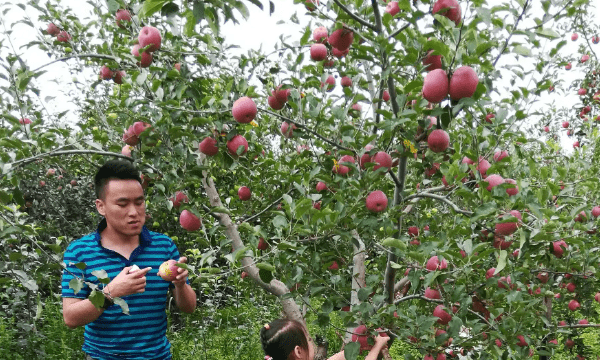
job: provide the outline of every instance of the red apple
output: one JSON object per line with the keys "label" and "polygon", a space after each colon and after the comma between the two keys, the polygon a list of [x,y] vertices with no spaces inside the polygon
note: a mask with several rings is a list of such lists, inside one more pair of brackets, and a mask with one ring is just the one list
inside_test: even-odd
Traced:
{"label": "red apple", "polygon": [[440,305],[436,306],[436,307],[433,312],[433,316],[438,317],[438,318],[437,322],[442,325],[446,325],[451,321],[452,317],[449,313],[444,310],[444,306],[440,304]]}
{"label": "red apple", "polygon": [[177,262],[176,260],[171,259],[162,263],[159,268],[158,274],[163,280],[167,281],[171,281],[175,280],[179,272],[179,268],[180,267],[176,266]]}
{"label": "red apple", "polygon": [[332,261],[334,262],[327,268],[330,270],[338,270],[339,268],[338,263],[336,261]]}
{"label": "red apple", "polygon": [[217,154],[218,153],[217,140],[211,137],[207,137],[201,141],[198,148],[200,152],[208,156],[213,156]]}
{"label": "red apple", "polygon": [[427,261],[426,266],[427,271],[443,270],[447,268],[448,264],[446,260],[444,258],[440,263],[438,256],[433,256]]}
{"label": "red apple", "polygon": [[408,232],[409,236],[414,237],[418,236],[419,234],[419,228],[416,226],[411,226],[409,227],[408,228]]}
{"label": "red apple", "polygon": [[342,28],[334,31],[332,33],[329,37],[328,40],[332,47],[337,49],[341,51],[348,49],[351,45],[354,39],[354,35],[352,31],[347,29]]}
{"label": "red apple", "polygon": [[19,120],[19,123],[23,125],[31,124],[33,122],[28,118],[23,118]]}
{"label": "red apple", "polygon": [[584,63],[589,60],[590,56],[589,58],[589,55],[586,54],[582,56],[580,60],[581,63]]}
{"label": "red apple", "polygon": [[240,146],[244,146],[244,150],[240,154],[243,155],[248,151],[248,143],[246,139],[241,135],[235,135],[231,140],[227,141],[226,145],[231,155],[237,156],[237,151]]}
{"label": "red apple", "polygon": [[447,132],[441,129],[437,129],[432,131],[429,135],[427,139],[428,145],[430,150],[437,153],[445,151],[449,146],[449,142],[450,138]]}
{"label": "red apple", "polygon": [[244,186],[243,186],[239,188],[238,192],[238,196],[240,200],[245,201],[249,200],[251,197],[251,191],[248,187]]}
{"label": "red apple", "polygon": [[344,87],[351,87],[352,85],[352,79],[347,76],[343,76],[341,79],[340,84]]}
{"label": "red apple", "polygon": [[143,68],[145,68],[149,67],[152,62],[153,58],[153,54],[146,52],[142,52],[140,56],[139,49],[142,47],[138,44],[135,44],[131,50],[131,54],[136,57],[140,57],[141,55],[141,60],[136,64],[139,66]]}
{"label": "red apple", "polygon": [[318,43],[326,43],[328,38],[328,31],[326,27],[320,26],[322,27],[318,27],[313,30],[313,40]]}
{"label": "red apple", "polygon": [[580,303],[576,300],[571,300],[568,305],[568,307],[571,311],[575,311],[576,309],[580,307]]}
{"label": "red apple", "polygon": [[333,75],[329,75],[325,82],[326,83],[321,83],[321,87],[325,86],[326,84],[326,89],[328,92],[333,90],[335,88],[336,82],[335,78]]}
{"label": "red apple", "polygon": [[113,79],[114,83],[118,84],[122,84],[123,82],[123,77],[124,79],[126,75],[125,71],[116,71],[115,70]]}
{"label": "red apple", "polygon": [[319,192],[323,191],[327,189],[327,185],[323,182],[321,181],[319,182],[318,182],[316,186],[316,190]]}
{"label": "red apple", "polygon": [[170,199],[173,203],[173,207],[178,208],[180,207],[182,203],[189,203],[189,199],[186,194],[180,191],[178,191],[174,194],[176,195]]}
{"label": "red apple", "polygon": [[570,70],[572,68],[572,64],[570,63],[569,63],[565,66],[565,70]]}
{"label": "red apple", "polygon": [[493,174],[486,177],[484,181],[488,183],[488,185],[486,189],[491,192],[494,187],[502,184],[505,182],[503,178],[499,175],[495,174]]}
{"label": "red apple", "polygon": [[376,163],[372,170],[376,170],[382,167],[386,169],[386,171],[390,169],[392,166],[392,159],[390,155],[385,152],[381,151],[379,152],[378,152],[371,158],[371,162]]}
{"label": "red apple", "polygon": [[457,0],[437,0],[434,5],[432,10],[432,14],[441,13],[439,14],[446,17],[455,23],[457,27],[461,23],[461,9],[459,4]]}
{"label": "red apple", "polygon": [[124,145],[121,151],[121,154],[126,156],[131,157],[131,152],[133,149],[133,147],[129,145]]}
{"label": "red apple", "polygon": [[385,194],[381,190],[377,190],[372,192],[367,196],[366,201],[366,206],[368,210],[375,212],[380,212],[385,210],[388,204],[388,200]]}
{"label": "red apple", "polygon": [[256,248],[263,251],[268,249],[269,248],[269,244],[264,240],[265,239],[261,237],[259,238],[259,242]]}
{"label": "red apple", "polygon": [[[507,223],[499,223],[495,225],[495,232],[497,235],[501,235],[506,236],[510,235],[516,231],[518,226],[518,222],[509,222]],[[522,217],[520,213],[520,212],[516,210],[513,210],[509,213],[504,215],[503,217],[514,217],[521,221]]]}
{"label": "red apple", "polygon": [[591,215],[596,218],[600,216],[600,206],[595,206],[591,211]]}
{"label": "red apple", "polygon": [[349,173],[351,168],[345,165],[342,164],[347,163],[355,163],[355,161],[353,157],[349,155],[345,155],[340,158],[338,164],[333,166],[332,171],[340,175],[345,175]]}
{"label": "red apple", "polygon": [[297,128],[295,124],[291,124],[293,125],[290,128],[290,124],[286,122],[283,122],[281,125],[280,130],[283,135],[288,138],[291,138],[293,135],[293,130]]}
{"label": "red apple", "polygon": [[126,28],[127,24],[131,21],[132,17],[129,11],[124,9],[121,9],[116,12],[115,18],[117,26],[121,28]]}
{"label": "red apple", "polygon": [[321,61],[326,59],[327,55],[327,47],[323,44],[312,44],[310,48],[310,55],[312,60],[315,61]]}
{"label": "red apple", "polygon": [[495,152],[493,157],[496,162],[500,161],[509,155],[507,151],[505,150],[499,150]]}
{"label": "red apple", "polygon": [[466,97],[470,97],[474,94],[478,84],[479,80],[475,71],[469,66],[462,66],[455,70],[451,78],[449,85],[449,93],[452,100],[459,100]]}
{"label": "red apple", "polygon": [[316,10],[316,6],[320,5],[319,4],[319,0],[306,0],[305,3],[305,7],[307,10],[312,12],[312,11]]}
{"label": "red apple", "polygon": [[544,283],[544,284],[548,282],[549,278],[549,274],[546,272],[541,272],[539,273],[538,273],[537,277],[540,281],[540,282]]}
{"label": "red apple", "polygon": [[496,269],[492,267],[493,268],[488,269],[486,272],[486,280],[494,276],[495,276],[494,273]]}
{"label": "red apple", "polygon": [[390,100],[390,95],[388,91],[389,90],[384,90],[382,98],[382,100],[386,102]]}
{"label": "red apple", "polygon": [[442,67],[441,55],[433,55],[434,50],[430,50],[424,58],[423,57],[422,63],[426,70],[428,71],[432,71],[437,69],[441,69]]}
{"label": "red apple", "polygon": [[369,153],[374,147],[373,145],[369,144],[367,144],[364,149],[366,151],[365,152],[359,159],[359,164],[362,169],[364,169],[366,168],[366,164],[372,162],[371,157],[369,154]]}
{"label": "red apple", "polygon": [[514,195],[518,194],[519,190],[517,185],[516,187],[517,182],[513,179],[504,179],[504,183],[515,185],[515,187],[506,189],[506,193],[510,196],[514,196]]}
{"label": "red apple", "polygon": [[233,105],[232,110],[232,114],[235,120],[239,123],[250,123],[256,117],[257,113],[257,107],[254,101],[249,97],[245,96],[236,100]]}
{"label": "red apple", "polygon": [[391,16],[395,16],[396,14],[400,12],[399,3],[396,1],[390,1],[387,5],[385,11],[385,12],[390,14]]}
{"label": "red apple", "polygon": [[518,335],[517,338],[518,340],[517,345],[523,347],[529,346],[526,340],[523,335]]}
{"label": "red apple", "polygon": [[575,344],[573,340],[571,339],[567,339],[566,342],[566,344],[565,344],[568,348],[572,348]]}
{"label": "red apple", "polygon": [[138,36],[138,41],[140,48],[144,48],[148,47],[145,52],[153,52],[160,49],[162,39],[159,31],[157,28],[150,26],[144,26],[141,30]]}
{"label": "red apple", "polygon": [[71,36],[67,32],[63,30],[62,32],[61,30],[57,36],[57,41],[62,42],[68,42],[71,40]]}
{"label": "red apple", "polygon": [[571,40],[574,41],[576,41],[578,39],[578,35],[577,33],[573,33],[571,36]]}
{"label": "red apple", "polygon": [[281,110],[285,105],[285,103],[279,102],[275,96],[268,96],[268,102],[267,100],[269,107],[270,107],[274,110]]}
{"label": "red apple", "polygon": [[576,286],[574,283],[569,283],[566,288],[567,288],[568,291],[572,293],[575,292]]}
{"label": "red apple", "polygon": [[425,298],[434,299],[441,299],[441,296],[439,291],[428,287],[425,289],[424,296]]}
{"label": "red apple", "polygon": [[427,100],[432,103],[438,103],[442,101],[448,94],[449,88],[449,84],[446,72],[441,69],[437,69],[429,72],[425,77],[423,85],[423,97]]}
{"label": "red apple", "polygon": [[193,231],[198,230],[201,226],[201,219],[199,218],[191,212],[187,210],[183,210],[180,215],[179,221],[181,226],[186,230],[189,231]]}
{"label": "red apple", "polygon": [[58,35],[60,33],[60,29],[54,24],[53,23],[49,23],[47,26],[47,30],[46,31],[49,35],[54,36]]}

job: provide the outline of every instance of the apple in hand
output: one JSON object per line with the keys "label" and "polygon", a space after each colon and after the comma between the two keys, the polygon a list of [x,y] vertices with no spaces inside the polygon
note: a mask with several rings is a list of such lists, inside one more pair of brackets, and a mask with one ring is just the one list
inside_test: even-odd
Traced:
{"label": "apple in hand", "polygon": [[176,267],[177,261],[176,261],[172,259],[164,262],[160,265],[159,269],[158,274],[163,280],[167,281],[171,281],[175,280],[178,274],[178,270],[179,268],[177,265]]}

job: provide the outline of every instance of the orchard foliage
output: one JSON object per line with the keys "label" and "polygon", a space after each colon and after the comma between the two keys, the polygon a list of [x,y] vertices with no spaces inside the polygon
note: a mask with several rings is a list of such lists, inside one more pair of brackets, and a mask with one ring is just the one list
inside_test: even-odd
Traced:
{"label": "orchard foliage", "polygon": [[[91,16],[81,18],[60,3],[31,1],[24,6],[38,18],[5,23],[6,28],[26,25],[39,35],[25,47],[45,50],[49,64],[32,69],[6,39],[14,34],[6,29],[2,42],[1,123],[0,244],[2,248],[0,275],[4,312],[18,312],[14,294],[36,295],[48,274],[58,279],[61,250],[80,234],[64,230],[75,222],[88,232],[95,222],[90,185],[95,166],[114,156],[130,159],[141,169],[147,194],[147,227],[171,235],[190,258],[193,285],[200,293],[227,276],[241,276],[278,297],[287,316],[304,319],[299,307],[315,296],[325,299],[321,308],[312,308],[319,326],[329,326],[329,314],[339,311],[349,331],[363,323],[368,329],[384,328],[398,341],[407,342],[424,357],[468,353],[474,358],[486,359],[549,356],[558,348],[549,340],[573,338],[573,354],[592,355],[578,336],[584,317],[593,325],[598,318],[594,296],[600,288],[595,272],[600,260],[597,252],[600,203],[598,128],[600,105],[597,8],[590,1],[458,1],[458,6],[404,0],[390,6],[381,1],[339,0],[268,2],[259,0],[206,2],[95,0]],[[218,36],[222,23],[250,17],[249,7],[272,13],[289,11],[290,23],[306,22],[303,32],[284,34],[275,51],[253,49],[242,55],[229,55],[228,46],[237,40]],[[51,113],[44,107],[42,80],[58,61],[66,63],[73,74],[97,74],[75,83],[78,91],[67,95],[77,114]],[[135,46],[142,26],[154,26],[162,36],[160,48]],[[368,210],[368,194],[386,195],[387,207]],[[565,51],[573,33],[579,33],[577,53]],[[346,359],[356,359],[359,344],[346,345]],[[427,85],[437,94],[434,104],[422,97]],[[131,22],[114,17],[122,8],[131,13]],[[194,224],[181,229],[179,214]],[[316,62],[312,46],[319,41],[320,56]],[[571,76],[565,78],[566,63],[574,63]],[[560,143],[577,141],[577,147],[565,149]],[[503,180],[491,186],[486,177]],[[581,307],[569,310],[572,299]],[[44,296],[56,290],[48,284]],[[330,38],[323,41],[323,26]]]}

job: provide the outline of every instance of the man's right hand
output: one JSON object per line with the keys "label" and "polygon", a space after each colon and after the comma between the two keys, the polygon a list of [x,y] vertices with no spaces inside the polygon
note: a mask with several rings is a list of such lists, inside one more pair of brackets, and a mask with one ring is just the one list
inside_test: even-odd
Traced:
{"label": "man's right hand", "polygon": [[111,296],[114,297],[121,297],[137,293],[142,293],[145,291],[146,281],[145,275],[153,268],[149,267],[129,273],[131,267],[125,267],[107,286]]}

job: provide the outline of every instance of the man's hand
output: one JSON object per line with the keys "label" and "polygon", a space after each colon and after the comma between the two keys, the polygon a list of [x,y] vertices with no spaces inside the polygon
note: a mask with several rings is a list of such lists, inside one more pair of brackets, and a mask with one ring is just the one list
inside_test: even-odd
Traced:
{"label": "man's hand", "polygon": [[[178,267],[178,274],[175,280],[171,281],[175,286],[176,287],[180,287],[186,284],[186,282],[188,275],[188,270],[183,268]],[[185,263],[187,262],[187,258],[185,257],[180,257],[178,261],[178,263]]]}
{"label": "man's hand", "polygon": [[149,267],[129,273],[129,272],[132,267],[125,267],[107,286],[109,292],[112,297],[121,297],[137,293],[142,293],[145,291],[146,281],[146,273],[153,268]]}

